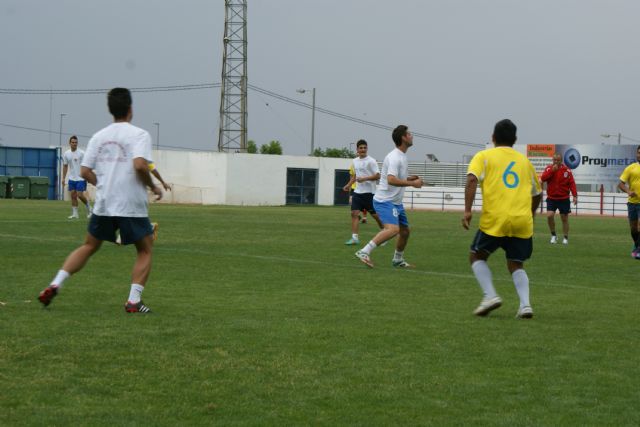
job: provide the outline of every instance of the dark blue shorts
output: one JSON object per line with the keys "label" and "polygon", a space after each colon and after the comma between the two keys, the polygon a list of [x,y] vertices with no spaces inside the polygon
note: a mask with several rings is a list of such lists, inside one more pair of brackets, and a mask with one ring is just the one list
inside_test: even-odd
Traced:
{"label": "dark blue shorts", "polygon": [[632,203],[627,203],[628,211],[628,219],[632,221],[637,221],[640,217],[640,204]]}
{"label": "dark blue shorts", "polygon": [[353,211],[361,211],[365,210],[372,214],[376,213],[373,204],[373,193],[356,193],[354,192],[352,196],[351,209]]}
{"label": "dark blue shorts", "polygon": [[478,230],[470,247],[471,252],[475,253],[483,251],[489,254],[495,252],[498,248],[502,248],[506,254],[506,259],[522,263],[531,257],[533,249],[532,238],[500,237],[491,236],[479,230]]}
{"label": "dark blue shorts", "polygon": [[570,202],[569,198],[561,200],[554,200],[547,198],[546,203],[547,201],[547,212],[554,212],[558,210],[560,214],[567,214],[571,213]]}
{"label": "dark blue shorts", "polygon": [[68,180],[68,190],[71,191],[77,191],[81,192],[86,191],[86,185],[87,187],[86,181],[82,180],[76,181],[72,180]]}
{"label": "dark blue shorts", "polygon": [[153,233],[153,228],[148,217],[116,217],[100,216],[93,214],[90,219],[87,232],[97,239],[104,241],[116,242],[116,231],[120,230],[121,241],[123,245],[131,244],[136,242]]}

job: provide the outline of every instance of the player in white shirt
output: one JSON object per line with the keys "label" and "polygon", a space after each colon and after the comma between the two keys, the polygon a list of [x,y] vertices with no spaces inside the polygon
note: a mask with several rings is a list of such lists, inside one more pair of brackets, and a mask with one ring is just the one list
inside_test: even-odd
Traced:
{"label": "player in white shirt", "polygon": [[150,175],[148,163],[152,161],[151,154],[151,138],[148,132],[130,124],[133,116],[131,94],[127,88],[113,88],[108,95],[108,106],[115,122],[96,133],[89,142],[81,167],[81,176],[96,187],[96,200],[84,244],[76,249],[69,255],[49,286],[40,293],[38,300],[47,307],[62,287],[65,280],[82,269],[91,256],[99,250],[103,241],[115,242],[117,229],[124,245],[134,243],[138,255],[131,275],[132,282],[129,297],[125,305],[125,311],[129,313],[147,313],[151,311],[142,303],[141,296],[151,269],[153,242],[153,230],[148,217],[148,200],[146,188],[150,188],[159,200],[162,196],[162,189],[154,184]]}
{"label": "player in white shirt", "polygon": [[352,235],[350,239],[345,242],[346,245],[355,245],[360,243],[359,238],[359,216],[362,211],[369,211],[373,217],[381,228],[384,228],[373,206],[373,194],[376,189],[376,182],[380,177],[378,165],[374,158],[368,156],[368,146],[366,141],[362,139],[356,143],[358,157],[352,160],[352,166],[355,173],[351,177],[349,181],[343,188],[344,191],[349,191],[352,185],[356,182],[356,187],[352,195],[351,202],[351,227]]}
{"label": "player in white shirt", "polygon": [[87,217],[91,217],[91,205],[84,193],[86,190],[86,181],[80,176],[81,168],[81,163],[84,155],[84,151],[78,148],[78,138],[74,135],[69,138],[70,149],[65,152],[62,157],[63,167],[63,177],[62,179],[63,185],[68,184],[68,189],[71,197],[72,213],[68,218],[73,219],[79,218],[78,211],[78,198],[82,201],[86,208],[87,212]]}
{"label": "player in white shirt", "polygon": [[374,207],[384,227],[365,247],[355,253],[356,257],[369,267],[373,268],[373,263],[370,258],[371,252],[378,246],[398,235],[394,257],[391,264],[395,267],[406,268],[414,267],[404,260],[404,252],[410,233],[409,225],[402,202],[406,187],[422,188],[423,180],[416,175],[408,176],[408,163],[406,155],[407,149],[413,145],[413,137],[406,125],[399,125],[393,130],[392,135],[396,148],[385,157],[383,164],[379,183],[373,198]]}

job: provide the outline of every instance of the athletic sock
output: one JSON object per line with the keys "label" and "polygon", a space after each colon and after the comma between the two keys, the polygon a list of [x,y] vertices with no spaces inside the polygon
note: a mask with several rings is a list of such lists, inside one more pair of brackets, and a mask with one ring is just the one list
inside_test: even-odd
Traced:
{"label": "athletic sock", "polygon": [[520,299],[520,308],[527,306],[530,306],[529,295],[529,281],[527,273],[524,269],[519,269],[512,273],[512,276],[515,287]]}
{"label": "athletic sock", "polygon": [[78,216],[78,209],[77,207],[73,207],[72,210],[72,215],[77,216]]}
{"label": "athletic sock", "polygon": [[367,245],[360,251],[368,254],[369,254],[377,247],[376,243],[372,240],[371,241],[367,243]]}
{"label": "athletic sock", "polygon": [[638,240],[639,240],[640,234],[639,232],[631,232],[631,236],[635,246],[638,248],[640,243]]}
{"label": "athletic sock", "polygon": [[65,280],[70,277],[69,273],[61,269],[58,272],[50,284],[50,286],[57,287],[58,289],[62,288],[63,285]]}
{"label": "athletic sock", "polygon": [[393,261],[401,261],[404,259],[403,256],[404,251],[399,251],[395,250],[394,254]]}
{"label": "athletic sock", "polygon": [[131,287],[130,294],[128,298],[128,302],[135,304],[136,304],[141,301],[141,296],[143,289],[144,291],[144,286],[143,286],[139,284],[132,284]]}
{"label": "athletic sock", "polygon": [[352,239],[355,240],[359,240],[359,238],[358,234],[352,234]]}
{"label": "athletic sock", "polygon": [[554,231],[552,231],[551,234],[552,236],[556,236],[556,232]]}
{"label": "athletic sock", "polygon": [[480,260],[476,260],[471,266],[475,276],[484,294],[485,298],[489,299],[497,296],[495,289],[492,282],[492,274],[490,270],[486,261]]}

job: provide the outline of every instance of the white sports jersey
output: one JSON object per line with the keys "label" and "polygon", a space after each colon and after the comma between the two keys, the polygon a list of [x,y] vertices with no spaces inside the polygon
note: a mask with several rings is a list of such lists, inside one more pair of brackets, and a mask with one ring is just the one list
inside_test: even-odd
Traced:
{"label": "white sports jersey", "polygon": [[81,165],[85,152],[77,148],[75,152],[69,149],[63,154],[62,159],[64,165],[68,165],[68,168],[66,178],[73,181],[84,181],[80,174]]}
{"label": "white sports jersey", "polygon": [[96,195],[93,213],[100,216],[148,217],[148,198],[145,185],[138,179],[133,163],[134,158],[143,158],[151,162],[151,138],[148,132],[126,122],[118,122],[110,125],[96,133],[89,142],[82,165],[92,169],[97,176]]}
{"label": "white sports jersey", "polygon": [[[368,156],[363,159],[357,157],[353,159],[353,165],[356,177],[365,177],[374,175],[380,172],[376,161],[372,157]],[[369,181],[357,182],[356,180],[356,188],[354,192],[359,194],[370,193],[374,193],[376,189],[376,181]]]}
{"label": "white sports jersey", "polygon": [[387,175],[392,175],[399,179],[406,179],[408,176],[408,163],[406,154],[397,148],[396,148],[385,157],[382,168],[380,180],[373,199],[380,202],[389,201],[395,204],[402,204],[405,188],[396,186],[389,185],[387,179]]}

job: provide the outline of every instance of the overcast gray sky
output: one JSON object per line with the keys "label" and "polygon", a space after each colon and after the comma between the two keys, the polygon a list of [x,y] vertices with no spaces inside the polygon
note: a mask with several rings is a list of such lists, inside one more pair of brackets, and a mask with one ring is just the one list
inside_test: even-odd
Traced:
{"label": "overcast gray sky", "polygon": [[[519,143],[601,144],[603,132],[640,140],[640,53],[640,2],[636,0],[263,0],[248,0],[248,83],[310,104],[311,94],[298,94],[295,89],[316,87],[318,107],[388,126],[407,124],[414,132],[476,143],[488,142],[494,122],[509,117],[519,126]],[[142,87],[221,82],[224,17],[224,0],[110,0],[0,0],[1,89],[97,89],[117,86]],[[60,114],[64,112],[63,133],[79,133],[81,145],[86,145],[87,137],[110,122],[104,95],[0,95],[0,143],[12,146],[57,146]],[[160,145],[217,150],[220,88],[189,91],[134,93],[134,124],[147,129],[156,139],[156,122],[160,123]],[[305,155],[310,149],[311,111],[249,90],[248,136],[260,145],[274,139],[282,143],[285,154]],[[370,143],[370,153],[380,161],[393,145],[388,131],[316,113],[316,147],[345,147],[363,137]],[[463,154],[473,154],[477,149],[416,138],[409,153],[412,160],[423,160],[426,153],[433,153],[442,161],[462,161]]]}

